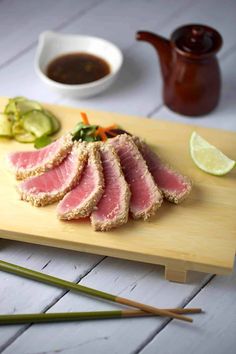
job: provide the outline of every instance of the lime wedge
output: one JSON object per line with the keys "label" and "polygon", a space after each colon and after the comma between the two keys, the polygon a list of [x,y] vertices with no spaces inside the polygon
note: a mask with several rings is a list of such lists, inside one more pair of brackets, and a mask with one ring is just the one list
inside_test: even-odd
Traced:
{"label": "lime wedge", "polygon": [[206,172],[214,175],[218,175],[218,176],[227,174],[236,165],[235,161],[230,159],[214,146],[209,143],[198,134],[195,132],[193,132],[190,139],[190,153],[193,160],[196,165],[202,170]]}

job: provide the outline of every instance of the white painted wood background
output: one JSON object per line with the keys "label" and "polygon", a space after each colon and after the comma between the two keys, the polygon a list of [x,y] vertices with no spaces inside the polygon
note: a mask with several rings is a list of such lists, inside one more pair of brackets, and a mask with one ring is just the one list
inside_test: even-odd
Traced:
{"label": "white painted wood background", "polygon": [[[145,116],[155,119],[167,119],[236,131],[236,0],[130,0],[126,1],[106,0],[39,0],[0,0],[0,95],[5,96],[24,95],[42,101]],[[236,353],[236,277],[235,272],[230,276],[219,276],[191,273],[187,284],[175,284],[164,280],[162,267],[63,250],[9,241],[1,239],[0,244],[0,259],[11,262],[76,282],[154,305],[166,307],[177,306],[199,306],[205,309],[206,314],[194,316],[194,324],[190,325],[160,318],[131,319],[59,324],[0,326],[0,352],[9,354],[78,353],[139,353],[143,354],[160,353],[217,353]],[[167,37],[177,26],[192,22],[205,23],[218,29],[224,37],[224,45],[219,55],[223,79],[223,88],[221,101],[217,110],[205,117],[193,119],[180,116],[170,111],[162,105],[161,90],[162,83],[157,59],[154,51],[148,44],[135,41],[135,31],[142,29],[151,30]],[[96,97],[81,101],[62,98],[50,93],[36,77],[33,67],[33,61],[39,33],[47,29],[52,29],[67,33],[76,33],[100,36],[116,43],[124,53],[125,61],[119,78],[110,90]],[[118,306],[0,272],[0,313],[45,312],[114,309]]]}

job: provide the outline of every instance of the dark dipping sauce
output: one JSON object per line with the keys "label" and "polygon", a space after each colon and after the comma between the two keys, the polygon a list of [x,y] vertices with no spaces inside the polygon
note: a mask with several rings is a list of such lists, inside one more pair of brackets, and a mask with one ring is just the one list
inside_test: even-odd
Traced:
{"label": "dark dipping sauce", "polygon": [[46,75],[51,79],[57,82],[71,85],[84,84],[88,83],[93,82],[102,78],[110,73],[110,66],[106,61],[99,57],[85,53],[71,53],[64,55],[60,56],[51,61],[48,66]]}

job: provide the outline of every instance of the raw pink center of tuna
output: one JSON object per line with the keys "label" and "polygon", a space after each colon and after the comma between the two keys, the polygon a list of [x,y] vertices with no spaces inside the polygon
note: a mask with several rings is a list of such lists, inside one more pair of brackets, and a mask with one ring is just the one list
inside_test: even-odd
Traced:
{"label": "raw pink center of tuna", "polygon": [[186,188],[186,184],[181,180],[180,176],[177,176],[172,173],[169,173],[169,171],[163,167],[163,168],[160,167],[151,172],[158,186],[162,189],[166,189],[170,190],[174,192],[175,191],[179,193],[183,192]]}
{"label": "raw pink center of tuna", "polygon": [[143,170],[140,166],[140,161],[135,158],[131,152],[127,151],[127,147],[125,148],[119,147],[119,155],[127,183],[128,182],[131,192],[131,200],[130,202],[132,206],[138,209],[147,209],[152,201],[152,198],[150,194],[150,189],[149,189],[144,175],[143,174]]}
{"label": "raw pink center of tuna", "polygon": [[45,193],[52,192],[55,190],[60,190],[67,182],[72,176],[76,166],[75,162],[75,158],[79,156],[75,153],[70,153],[63,163],[51,170],[39,176],[30,178],[22,183],[22,189],[27,189],[32,194],[37,194],[41,192]]}
{"label": "raw pink center of tuna", "polygon": [[85,169],[84,170],[78,185],[70,192],[64,197],[63,203],[61,203],[60,208],[60,212],[65,213],[73,209],[78,207],[86,198],[90,196],[91,193],[94,189],[96,185],[96,180],[92,165],[88,163]]}
{"label": "raw pink center of tuna", "polygon": [[160,160],[157,155],[156,155],[151,151],[144,151],[144,157],[146,160],[150,171],[153,176],[155,181],[157,184],[159,188],[164,190],[167,189],[170,191],[176,192],[176,193],[180,194],[186,190],[186,184],[182,177],[175,173],[163,164]]}
{"label": "raw pink center of tuna", "polygon": [[58,139],[57,141],[44,148],[39,150],[31,151],[17,152],[10,155],[9,158],[13,165],[14,165],[18,168],[28,168],[42,164],[45,158],[48,158],[48,155],[54,154],[58,149],[61,143],[61,139]]}
{"label": "raw pink center of tuna", "polygon": [[105,183],[105,188],[104,193],[97,206],[97,210],[93,213],[97,218],[104,219],[112,219],[116,216],[119,209],[120,198],[121,192],[119,183],[116,182],[118,177],[114,171],[117,171],[117,169],[113,167],[113,161],[109,157],[109,153],[104,150],[101,154]]}

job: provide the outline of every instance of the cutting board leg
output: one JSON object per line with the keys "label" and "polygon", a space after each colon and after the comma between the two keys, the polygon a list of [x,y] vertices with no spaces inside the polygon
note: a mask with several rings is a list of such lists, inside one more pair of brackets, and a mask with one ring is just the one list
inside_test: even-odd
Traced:
{"label": "cutting board leg", "polygon": [[187,271],[185,270],[172,269],[168,267],[165,267],[165,279],[170,281],[182,283],[185,283],[187,278]]}

